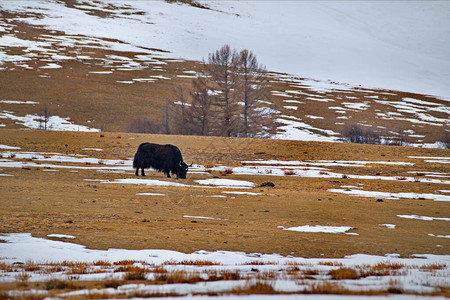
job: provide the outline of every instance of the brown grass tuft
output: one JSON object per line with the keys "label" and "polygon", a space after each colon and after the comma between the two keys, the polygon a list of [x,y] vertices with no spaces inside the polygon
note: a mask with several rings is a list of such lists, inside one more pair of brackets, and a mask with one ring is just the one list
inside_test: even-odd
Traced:
{"label": "brown grass tuft", "polygon": [[107,261],[100,260],[93,263],[95,264],[92,265],[97,266],[108,267],[113,265],[111,263]]}
{"label": "brown grass tuft", "polygon": [[319,265],[330,266],[335,266],[342,267],[343,265],[343,263],[339,262],[333,262],[329,261],[331,262],[319,262]]}
{"label": "brown grass tuft", "polygon": [[15,277],[17,285],[21,287],[26,287],[28,285],[28,281],[31,277],[32,276],[28,273],[24,271],[22,271],[15,276]]}
{"label": "brown grass tuft", "polygon": [[335,280],[352,279],[357,279],[361,278],[357,271],[351,268],[345,267],[340,267],[340,268],[333,270],[332,269],[329,273],[330,276],[331,274],[331,278]]}
{"label": "brown grass tuft", "polygon": [[126,272],[123,278],[123,280],[127,281],[142,280],[146,280],[146,271],[145,269],[142,269],[138,270]]}
{"label": "brown grass tuft", "polygon": [[375,265],[371,265],[363,266],[360,273],[361,277],[376,276],[385,276],[390,275],[401,269],[405,267],[406,266],[398,263],[385,263],[381,262]]}
{"label": "brown grass tuft", "polygon": [[425,265],[420,267],[421,270],[429,271],[442,270],[448,267],[447,266],[446,264],[432,264],[430,265]]}
{"label": "brown grass tuft", "polygon": [[206,281],[200,275],[200,273],[196,272],[189,272],[181,270],[179,271],[175,271],[166,273],[162,273],[157,276],[156,277],[155,282],[159,284],[166,284],[187,283],[191,283],[189,284]]}
{"label": "brown grass tuft", "polygon": [[185,260],[178,263],[181,265],[188,265],[201,266],[205,266],[220,265],[219,263],[211,261],[205,260]]}
{"label": "brown grass tuft", "polygon": [[150,271],[149,269],[143,268],[139,266],[129,265],[122,265],[124,266],[119,266],[114,269],[114,272],[120,272],[137,273],[149,273]]}
{"label": "brown grass tuft", "polygon": [[114,262],[114,265],[121,265],[125,266],[126,265],[132,265],[136,263],[137,263],[137,261],[131,260],[122,260],[120,261]]}
{"label": "brown grass tuft", "polygon": [[220,275],[220,276],[218,280],[237,280],[241,279],[241,276],[239,271],[223,271]]}
{"label": "brown grass tuft", "polygon": [[258,282],[256,283],[248,286],[235,288],[231,292],[231,294],[239,295],[258,294],[277,294],[277,293],[274,288],[270,284],[263,282]]}

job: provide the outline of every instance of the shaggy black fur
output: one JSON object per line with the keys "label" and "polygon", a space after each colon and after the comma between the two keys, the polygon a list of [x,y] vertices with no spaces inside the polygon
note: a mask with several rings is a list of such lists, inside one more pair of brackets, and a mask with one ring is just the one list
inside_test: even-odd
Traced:
{"label": "shaggy black fur", "polygon": [[165,145],[161,145],[152,143],[142,143],[139,147],[134,157],[133,166],[136,170],[136,176],[139,176],[139,169],[142,169],[142,176],[145,176],[144,169],[148,168],[152,168],[156,170],[161,171],[170,179],[170,172],[180,178],[185,179],[188,169],[188,165],[183,160],[182,155],[178,147],[169,144]]}

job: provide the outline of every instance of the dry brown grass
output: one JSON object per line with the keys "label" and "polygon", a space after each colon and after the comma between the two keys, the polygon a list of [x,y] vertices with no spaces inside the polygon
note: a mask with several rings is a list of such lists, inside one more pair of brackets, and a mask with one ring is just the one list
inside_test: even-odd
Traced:
{"label": "dry brown grass", "polygon": [[114,265],[125,266],[131,266],[135,264],[136,263],[142,263],[137,261],[131,260],[121,260],[113,263]]}
{"label": "dry brown grass", "polygon": [[335,266],[342,267],[343,265],[343,263],[339,262],[323,261],[325,262],[319,262],[319,265],[330,266]]}
{"label": "dry brown grass", "polygon": [[[269,181],[275,185],[269,192],[275,196],[265,197],[239,195],[232,199],[210,197],[227,189],[214,188],[194,189],[171,187],[150,187],[120,184],[86,183],[84,179],[109,180],[135,178],[131,167],[125,174],[96,172],[95,167],[104,165],[91,164],[92,170],[79,169],[75,172],[55,166],[58,172],[48,172],[2,167],[2,173],[12,175],[2,177],[2,196],[0,200],[0,222],[4,232],[30,232],[37,238],[58,231],[75,235],[78,243],[92,249],[122,248],[145,249],[149,248],[168,249],[189,253],[202,249],[209,251],[221,250],[266,253],[310,257],[317,257],[318,253],[337,258],[356,253],[383,255],[387,252],[398,253],[404,257],[417,253],[446,254],[447,240],[428,237],[429,232],[445,232],[447,222],[422,222],[415,220],[399,219],[396,215],[411,212],[418,215],[432,216],[447,209],[445,201],[403,199],[399,201],[376,202],[376,199],[331,193],[328,189],[337,188],[344,184],[364,183],[364,190],[398,192],[434,193],[447,188],[445,184],[401,181],[361,180],[352,179],[352,174],[371,175],[381,171],[384,176],[408,176],[409,172],[450,172],[449,166],[442,164],[430,164],[409,156],[448,156],[448,150],[403,148],[382,146],[271,140],[224,139],[219,138],[129,134],[122,133],[121,144],[116,146],[117,134],[104,132],[102,139],[99,133],[29,131],[1,129],[2,144],[20,147],[22,151],[70,154],[83,153],[82,148],[93,147],[105,149],[88,155],[100,159],[132,157],[138,145],[145,141],[176,144],[182,151],[185,161],[201,164],[207,163],[233,167],[246,160],[263,159],[311,161],[320,160],[360,160],[362,153],[367,160],[379,161],[381,150],[393,161],[413,162],[415,166],[373,165],[369,168],[338,167],[330,171],[348,175],[349,179],[334,178],[328,179],[291,176],[255,176],[232,174],[226,178],[252,181],[257,185]],[[358,228],[359,237],[334,234],[313,234],[279,230],[278,225],[297,226],[305,224],[332,225],[346,225]],[[160,173],[149,171],[147,178],[196,185],[195,180],[213,177],[208,174],[189,173],[186,180],[167,179]],[[191,223],[183,218],[185,214],[216,217],[214,222]],[[373,224],[398,223],[396,230],[382,230]],[[164,197],[135,197],[143,191],[162,193]],[[201,154],[212,144],[216,147],[213,155]],[[266,187],[254,187],[250,192],[269,193]],[[256,157],[256,152],[265,152]],[[131,261],[120,264],[135,264]],[[151,222],[140,222],[145,218]],[[444,247],[436,247],[437,242]],[[71,165],[64,162],[61,166]],[[220,179],[220,174],[213,172]]]}
{"label": "dry brown grass", "polygon": [[400,264],[396,263],[385,263],[381,262],[375,265],[362,266],[361,269],[360,273],[361,277],[376,276],[386,276],[391,275],[395,273],[403,268],[405,268],[405,265]]}
{"label": "dry brown grass", "polygon": [[150,269],[144,268],[139,266],[129,265],[122,265],[124,266],[119,266],[115,268],[114,267],[114,272],[120,272],[137,273],[149,273],[150,271]]}
{"label": "dry brown grass", "polygon": [[243,263],[243,265],[275,265],[279,263],[272,261],[270,261],[266,262],[257,260],[253,261],[251,261]]}
{"label": "dry brown grass", "polygon": [[182,265],[201,266],[205,266],[220,265],[219,263],[207,260],[185,260],[181,261],[169,261],[162,263],[165,265]]}
{"label": "dry brown grass", "polygon": [[96,261],[92,264],[95,266],[107,267],[112,266],[112,263],[107,261],[101,260],[97,260],[99,261]]}
{"label": "dry brown grass", "polygon": [[177,271],[175,271],[171,272],[158,274],[155,279],[154,282],[160,284],[170,284],[183,283],[187,283],[191,284],[205,281],[205,279],[201,277],[200,273],[198,272],[189,272],[181,270]]}
{"label": "dry brown grass", "polygon": [[68,269],[66,273],[70,275],[85,274],[89,273],[90,264],[86,263],[78,262],[70,262],[66,261],[62,263],[62,266],[66,266],[70,268]]}
{"label": "dry brown grass", "polygon": [[126,271],[125,275],[123,276],[123,280],[127,281],[146,280],[146,274],[148,273],[147,270],[143,269],[139,269],[141,270]]}
{"label": "dry brown grass", "polygon": [[361,278],[361,277],[355,269],[344,267],[340,267],[340,268],[332,270],[329,273],[330,276],[331,274],[331,279],[335,280],[352,279],[357,279]]}
{"label": "dry brown grass", "polygon": [[271,284],[264,282],[257,282],[257,283],[246,286],[233,289],[230,293],[236,295],[241,295],[260,294],[278,294],[278,292],[273,288]]}

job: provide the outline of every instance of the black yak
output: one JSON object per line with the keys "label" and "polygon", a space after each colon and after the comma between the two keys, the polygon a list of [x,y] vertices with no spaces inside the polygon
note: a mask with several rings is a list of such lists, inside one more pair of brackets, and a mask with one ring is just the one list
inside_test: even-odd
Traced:
{"label": "black yak", "polygon": [[136,176],[139,176],[139,169],[142,169],[142,176],[145,176],[144,169],[147,168],[152,168],[156,170],[161,171],[169,178],[171,178],[170,173],[175,174],[177,178],[181,178],[185,179],[188,169],[188,165],[183,160],[182,155],[178,147],[169,144],[165,145],[161,145],[152,143],[142,143],[139,147],[134,157],[133,166],[136,170]]}

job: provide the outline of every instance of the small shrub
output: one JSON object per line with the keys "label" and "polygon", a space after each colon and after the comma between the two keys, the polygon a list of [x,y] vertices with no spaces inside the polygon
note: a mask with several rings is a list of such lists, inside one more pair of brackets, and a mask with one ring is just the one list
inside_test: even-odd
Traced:
{"label": "small shrub", "polygon": [[296,174],[294,170],[290,169],[289,170],[285,170],[284,173],[286,175],[295,175]]}
{"label": "small shrub", "polygon": [[227,169],[225,169],[224,172],[225,174],[229,175],[233,174],[233,169],[229,168]]}
{"label": "small shrub", "polygon": [[26,287],[28,283],[28,281],[31,277],[31,275],[24,271],[21,272],[15,276],[16,281],[17,281],[18,286]]}
{"label": "small shrub", "polygon": [[39,271],[41,269],[40,266],[30,261],[28,262],[24,265],[23,264],[23,269],[28,272],[32,272]]}
{"label": "small shrub", "polygon": [[73,290],[74,286],[72,282],[56,279],[52,279],[44,283],[44,288],[47,290],[61,290],[69,288]]}
{"label": "small shrub", "polygon": [[351,125],[344,128],[343,135],[345,139],[349,142],[353,143],[368,144],[380,144],[381,139],[378,133],[372,129],[368,128],[363,128],[362,126],[358,125]]}

